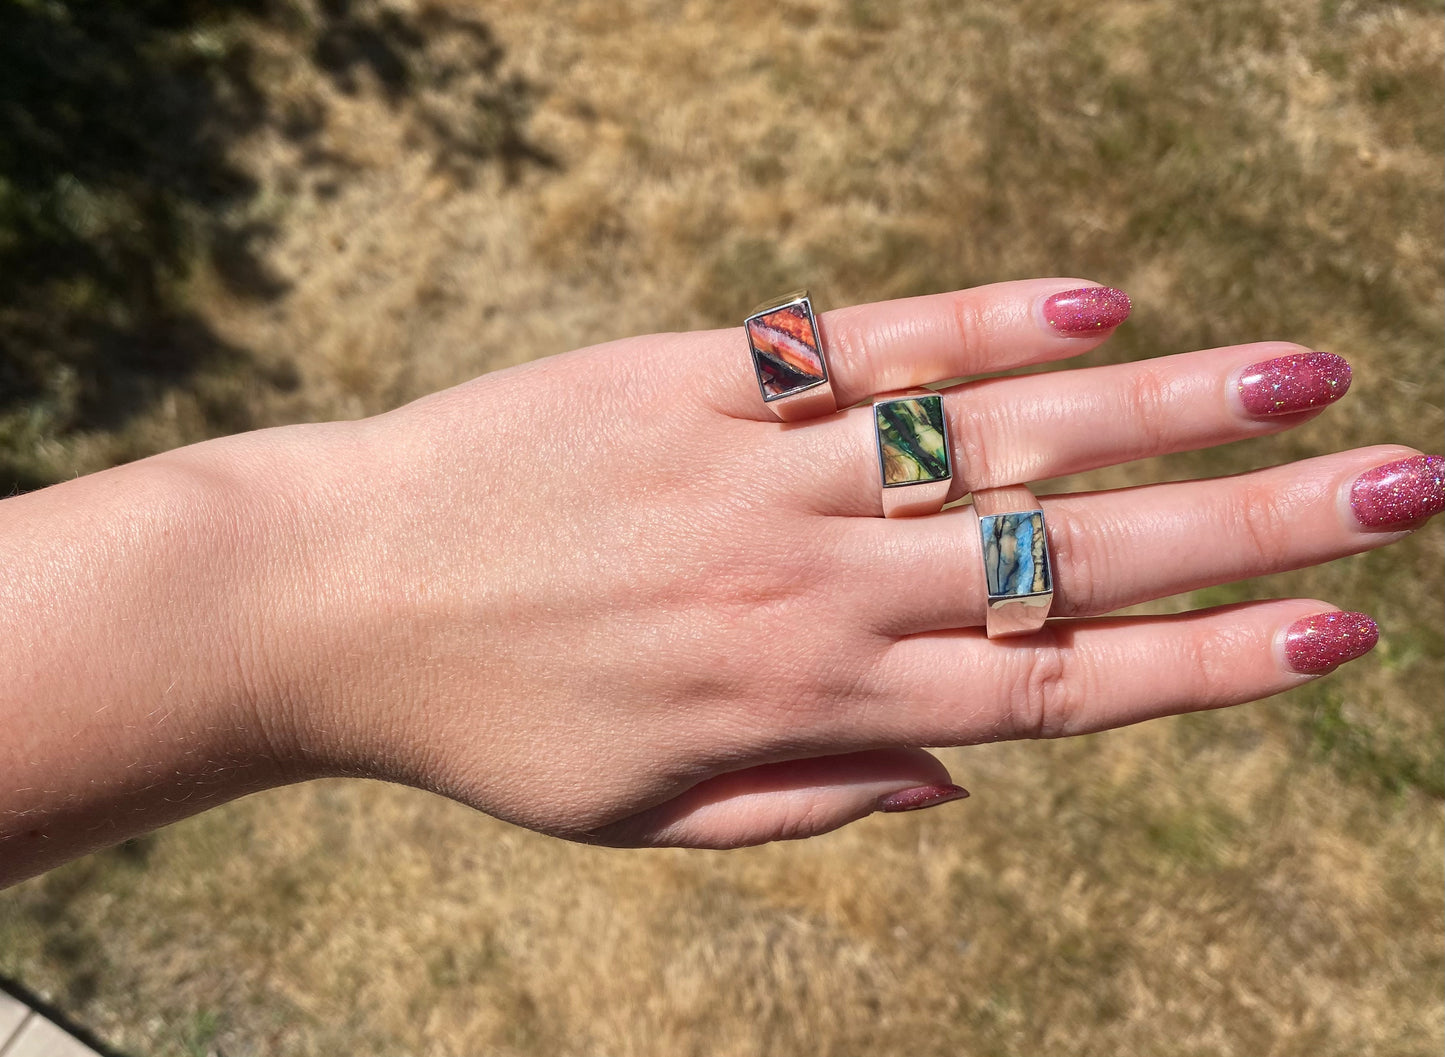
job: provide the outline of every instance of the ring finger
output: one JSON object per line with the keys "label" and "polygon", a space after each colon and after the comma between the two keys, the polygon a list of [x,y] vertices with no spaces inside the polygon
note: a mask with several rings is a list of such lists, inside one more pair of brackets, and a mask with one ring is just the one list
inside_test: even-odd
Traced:
{"label": "ring finger", "polygon": [[[1391,543],[1445,506],[1440,458],[1390,446],[1355,450],[1228,478],[1170,483],[1115,491],[1050,497],[1041,500],[1053,562],[1053,616],[1097,616],[1142,602],[1208,586],[1298,568]],[[857,520],[851,542],[856,548],[850,568],[889,571],[863,601],[877,632],[898,635],[983,624],[986,593],[976,518],[970,507],[959,507],[937,516],[893,521]]]}

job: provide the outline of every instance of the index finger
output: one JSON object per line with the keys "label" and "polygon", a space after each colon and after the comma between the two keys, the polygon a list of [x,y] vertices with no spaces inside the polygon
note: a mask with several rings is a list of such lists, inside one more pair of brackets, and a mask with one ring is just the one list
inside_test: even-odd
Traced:
{"label": "index finger", "polygon": [[[1081,279],[1055,278],[1005,282],[971,289],[847,307],[816,314],[829,378],[840,409],[877,394],[1076,356],[1099,346],[1128,316],[1132,306],[1124,292]],[[734,417],[770,420],[774,417],[763,402],[746,336],[740,327],[699,334],[707,348],[694,361],[700,374],[699,389],[716,409]]]}

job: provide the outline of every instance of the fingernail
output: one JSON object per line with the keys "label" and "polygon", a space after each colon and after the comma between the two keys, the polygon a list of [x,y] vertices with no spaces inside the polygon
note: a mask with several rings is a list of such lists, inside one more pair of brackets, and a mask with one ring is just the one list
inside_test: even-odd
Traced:
{"label": "fingernail", "polygon": [[1253,364],[1245,368],[1238,385],[1241,401],[1247,413],[1257,416],[1270,416],[1294,413],[1326,405],[1342,397],[1349,389],[1352,372],[1349,363],[1340,356],[1323,352],[1311,352],[1283,356]]}
{"label": "fingernail", "polygon": [[1054,294],[1043,303],[1043,313],[1046,320],[1055,330],[1068,335],[1083,335],[1108,330],[1118,326],[1130,315],[1132,304],[1127,294],[1120,290],[1108,287],[1087,287]]}
{"label": "fingernail", "polygon": [[1432,455],[1418,455],[1377,467],[1362,474],[1355,480],[1350,493],[1351,508],[1360,525],[1371,528],[1397,528],[1406,527],[1439,513],[1445,505],[1445,459]]}
{"label": "fingernail", "polygon": [[1296,621],[1287,630],[1285,642],[1285,656],[1290,669],[1301,674],[1319,674],[1327,672],[1370,651],[1378,641],[1378,626],[1370,616],[1358,612],[1332,612],[1315,615]]}
{"label": "fingernail", "polygon": [[888,795],[879,801],[876,811],[894,813],[922,809],[966,798],[971,794],[965,789],[955,784],[919,786]]}

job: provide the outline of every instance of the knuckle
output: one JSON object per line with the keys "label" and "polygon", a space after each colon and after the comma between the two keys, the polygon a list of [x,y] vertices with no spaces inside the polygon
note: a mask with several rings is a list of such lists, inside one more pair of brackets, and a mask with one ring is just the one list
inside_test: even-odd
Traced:
{"label": "knuckle", "polygon": [[1125,420],[1129,425],[1130,450],[1124,457],[1133,457],[1156,454],[1166,448],[1172,425],[1178,417],[1171,380],[1163,370],[1149,366],[1140,366],[1121,394]]}
{"label": "knuckle", "polygon": [[963,373],[970,373],[986,360],[987,336],[990,329],[988,316],[978,296],[973,291],[964,291],[953,299],[951,314],[955,338],[961,350],[961,362],[968,367]]}
{"label": "knuckle", "polygon": [[1048,539],[1056,588],[1054,611],[1055,615],[1092,615],[1114,608],[1113,600],[1107,596],[1103,585],[1112,583],[1108,546],[1105,542],[1111,535],[1101,531],[1094,521],[1076,514],[1065,518],[1054,518],[1048,521]]}
{"label": "knuckle", "polygon": [[1039,635],[1047,641],[1031,644],[1031,649],[1020,652],[1021,662],[1010,690],[1009,715],[1014,737],[1028,739],[1057,738],[1071,732],[1086,695],[1082,692],[1080,667],[1075,652],[1060,644],[1056,636],[1047,629]]}
{"label": "knuckle", "polygon": [[1277,491],[1271,486],[1260,483],[1240,483],[1237,489],[1225,502],[1221,513],[1222,527],[1232,533],[1248,553],[1247,559],[1251,567],[1261,569],[1275,568],[1284,559],[1290,548],[1289,518]]}
{"label": "knuckle", "polygon": [[783,733],[790,740],[835,734],[879,695],[871,688],[868,672],[869,660],[874,651],[852,640],[845,644],[839,643],[822,655],[809,658],[798,657],[790,667],[790,675],[780,688],[786,700],[783,709],[792,716]]}
{"label": "knuckle", "polygon": [[1182,655],[1176,659],[1179,669],[1178,684],[1186,688],[1190,706],[1194,708],[1209,708],[1228,703],[1234,699],[1228,691],[1237,683],[1242,649],[1247,643],[1247,633],[1223,628],[1203,628],[1183,639],[1180,648]]}
{"label": "knuckle", "polygon": [[726,745],[749,754],[786,755],[809,749],[845,735],[849,727],[881,694],[872,686],[871,674],[878,651],[869,641],[852,638],[823,641],[798,629],[827,626],[807,619],[766,619],[750,623],[743,650],[704,657],[693,669],[692,679],[706,690],[707,706],[691,714],[711,712],[706,722],[716,724]]}
{"label": "knuckle", "polygon": [[963,408],[960,413],[950,416],[950,431],[959,472],[969,488],[988,487],[998,481],[993,465],[989,438],[999,432],[996,422],[989,413],[975,413],[973,408]]}
{"label": "knuckle", "polygon": [[845,378],[864,378],[868,376],[867,363],[867,350],[869,343],[851,313],[845,310],[836,310],[820,314],[815,317],[819,330],[819,337],[825,349],[831,375],[836,376],[835,381]]}

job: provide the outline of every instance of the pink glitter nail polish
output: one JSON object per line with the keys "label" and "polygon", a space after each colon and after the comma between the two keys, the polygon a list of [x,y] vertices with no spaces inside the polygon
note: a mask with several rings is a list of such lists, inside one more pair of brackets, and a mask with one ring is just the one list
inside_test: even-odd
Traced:
{"label": "pink glitter nail polish", "polygon": [[1301,674],[1323,674],[1370,651],[1378,641],[1379,634],[1376,622],[1366,614],[1355,612],[1329,612],[1301,619],[1292,624],[1286,633],[1285,652],[1287,663],[1292,670]]}
{"label": "pink glitter nail polish", "polygon": [[877,807],[878,811],[893,813],[923,809],[965,798],[970,795],[967,790],[954,784],[924,786],[904,790],[885,797],[879,801]]}
{"label": "pink glitter nail polish", "polygon": [[1350,364],[1340,356],[1321,351],[1283,356],[1253,364],[1245,368],[1237,385],[1242,404],[1247,413],[1260,417],[1295,413],[1326,405],[1342,397],[1349,389],[1352,374]]}
{"label": "pink glitter nail polish", "polygon": [[1043,315],[1050,326],[1061,333],[1072,336],[1083,336],[1112,329],[1120,325],[1129,315],[1132,309],[1130,298],[1123,291],[1108,287],[1087,287],[1054,294],[1043,303]]}
{"label": "pink glitter nail polish", "polygon": [[1418,455],[1384,465],[1365,472],[1358,477],[1351,488],[1350,501],[1353,512],[1361,525],[1370,528],[1400,528],[1407,527],[1441,512],[1445,507],[1445,459],[1432,455]]}

